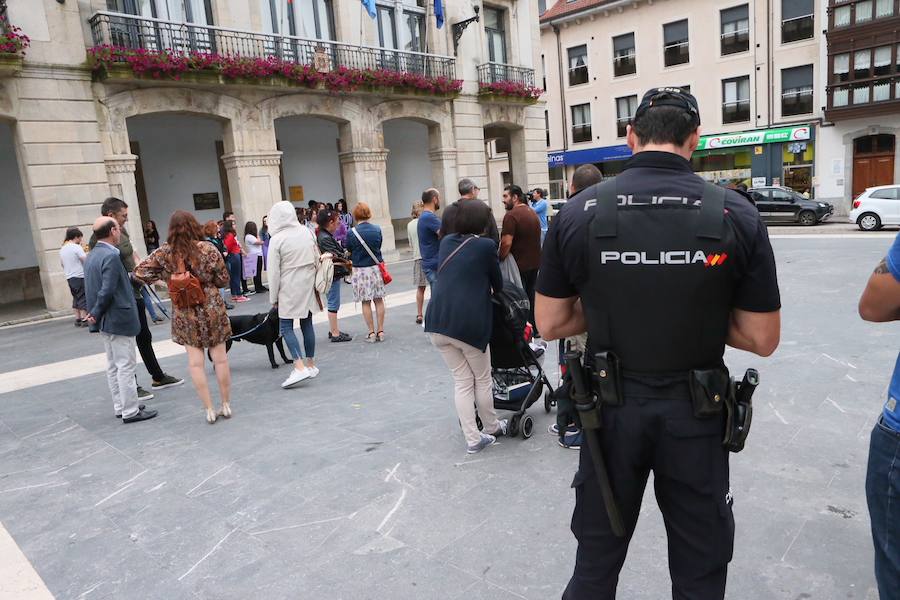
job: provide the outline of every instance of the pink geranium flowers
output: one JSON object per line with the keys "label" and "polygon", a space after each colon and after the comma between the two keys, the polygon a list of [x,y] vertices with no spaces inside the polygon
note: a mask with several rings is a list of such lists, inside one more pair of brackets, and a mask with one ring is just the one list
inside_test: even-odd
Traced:
{"label": "pink geranium flowers", "polygon": [[0,54],[16,54],[24,57],[26,49],[30,46],[30,38],[24,34],[21,28],[12,25],[4,18],[0,18]]}
{"label": "pink geranium flowers", "polygon": [[479,83],[479,95],[489,96],[489,95],[510,97],[515,98],[520,98],[528,100],[537,100],[543,93],[543,89],[527,85],[523,83],[510,81],[500,81],[491,83]]}
{"label": "pink geranium flowers", "polygon": [[458,93],[462,86],[462,81],[445,77],[432,77],[420,73],[368,68],[363,69],[338,66],[329,70],[318,70],[313,64],[302,64],[275,56],[253,57],[197,52],[185,53],[167,50],[134,49],[104,45],[88,49],[89,57],[95,71],[110,67],[115,64],[128,64],[135,75],[157,78],[179,79],[182,74],[206,72],[219,74],[230,80],[262,81],[273,78],[281,78],[312,88],[322,87],[333,92],[353,92],[360,88],[393,88],[439,95],[452,95]]}

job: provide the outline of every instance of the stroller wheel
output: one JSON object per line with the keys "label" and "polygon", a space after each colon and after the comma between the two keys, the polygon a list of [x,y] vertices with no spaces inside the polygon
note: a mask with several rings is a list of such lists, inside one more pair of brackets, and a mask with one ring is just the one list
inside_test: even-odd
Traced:
{"label": "stroller wheel", "polygon": [[519,425],[520,415],[516,414],[509,419],[507,435],[510,437],[515,437],[519,432]]}
{"label": "stroller wheel", "polygon": [[546,413],[550,413],[551,411],[552,402],[551,395],[549,391],[547,391],[544,395],[544,408]]}
{"label": "stroller wheel", "polygon": [[521,421],[521,434],[524,440],[530,438],[533,432],[534,426],[533,420],[531,416],[525,415]]}

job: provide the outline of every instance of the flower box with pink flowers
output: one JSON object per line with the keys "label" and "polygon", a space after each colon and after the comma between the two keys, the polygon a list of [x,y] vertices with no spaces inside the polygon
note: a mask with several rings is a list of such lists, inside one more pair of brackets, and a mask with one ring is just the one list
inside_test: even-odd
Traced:
{"label": "flower box with pink flowers", "polygon": [[507,81],[502,81],[491,83],[480,83],[478,95],[479,100],[487,102],[519,102],[527,104],[534,104],[543,93],[542,89],[517,82]]}
{"label": "flower box with pink flowers", "polygon": [[12,25],[4,18],[0,18],[0,76],[6,76],[15,74],[21,70],[25,53],[30,45],[30,40],[28,36],[24,34],[21,28]]}
{"label": "flower box with pink flowers", "polygon": [[456,97],[462,86],[462,81],[443,77],[432,77],[418,73],[376,69],[361,69],[342,66],[326,70],[317,69],[315,65],[298,63],[276,57],[247,57],[196,52],[186,53],[123,48],[111,46],[99,46],[89,49],[89,61],[98,80],[139,79],[182,81],[196,83],[303,87],[337,93],[365,92],[403,94],[448,98]]}

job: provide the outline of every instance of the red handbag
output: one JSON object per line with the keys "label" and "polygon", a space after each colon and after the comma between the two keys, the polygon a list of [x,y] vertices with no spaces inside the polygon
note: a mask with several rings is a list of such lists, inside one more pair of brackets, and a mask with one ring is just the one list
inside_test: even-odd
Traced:
{"label": "red handbag", "polygon": [[385,285],[392,283],[392,277],[388,271],[386,264],[387,263],[382,262],[378,263],[381,276]]}

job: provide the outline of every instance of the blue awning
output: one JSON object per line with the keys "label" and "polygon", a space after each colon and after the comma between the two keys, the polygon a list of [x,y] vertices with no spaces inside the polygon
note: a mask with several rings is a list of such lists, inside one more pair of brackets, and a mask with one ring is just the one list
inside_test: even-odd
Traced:
{"label": "blue awning", "polygon": [[568,151],[556,151],[548,153],[548,163],[550,167],[565,165],[577,165],[627,159],[631,157],[632,153],[629,147],[625,144],[621,145]]}

